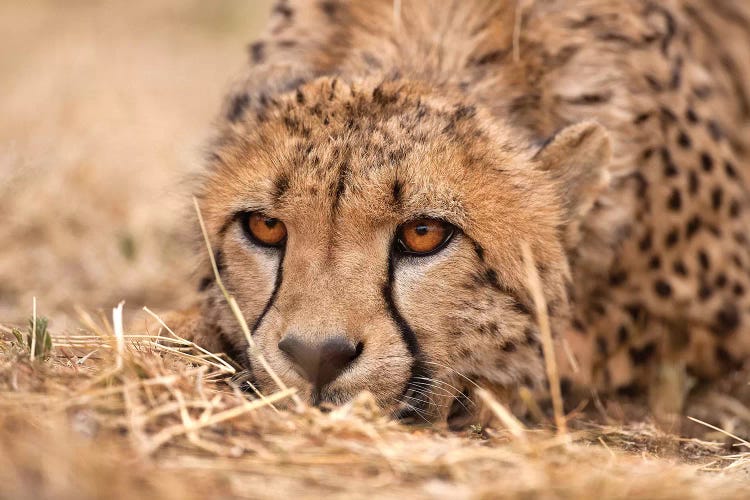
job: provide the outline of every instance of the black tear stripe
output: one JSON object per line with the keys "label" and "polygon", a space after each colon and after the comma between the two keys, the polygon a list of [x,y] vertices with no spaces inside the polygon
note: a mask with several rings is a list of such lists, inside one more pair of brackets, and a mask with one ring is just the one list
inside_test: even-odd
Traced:
{"label": "black tear stripe", "polygon": [[415,422],[424,418],[424,414],[428,409],[430,403],[422,398],[414,399],[410,397],[419,381],[424,382],[420,377],[430,378],[430,372],[421,360],[422,354],[415,333],[398,309],[393,296],[393,288],[395,269],[394,255],[390,253],[388,263],[387,280],[382,288],[382,292],[388,314],[400,332],[408,351],[413,359],[409,378],[405,385],[399,400],[406,402],[412,406],[398,411],[393,417],[399,420]]}
{"label": "black tear stripe", "polygon": [[279,289],[283,279],[283,266],[285,254],[285,248],[281,248],[278,267],[273,289],[270,297],[260,314],[255,321],[251,329],[251,335],[254,335],[262,323],[264,318],[274,303],[278,294]]}

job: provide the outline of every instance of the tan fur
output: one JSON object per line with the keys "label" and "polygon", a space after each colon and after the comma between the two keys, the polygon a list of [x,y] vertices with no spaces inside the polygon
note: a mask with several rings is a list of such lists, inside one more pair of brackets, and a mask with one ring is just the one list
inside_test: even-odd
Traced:
{"label": "tan fur", "polygon": [[[400,1],[401,10],[384,1],[280,2],[266,37],[249,47],[251,70],[229,95],[198,196],[229,292],[235,295],[265,356],[286,382],[300,388],[304,397],[339,403],[366,389],[397,415],[414,406],[417,418],[444,417],[475,381],[510,392],[519,384],[536,386],[544,379],[535,320],[520,256],[520,241],[529,242],[542,278],[556,336],[568,339],[583,369],[572,377],[605,390],[648,386],[654,367],[665,361],[682,363],[698,376],[715,377],[746,357],[750,342],[747,193],[748,129],[750,10],[730,2],[618,0],[488,1]],[[356,362],[317,396],[276,346],[290,332],[311,343],[340,334],[365,347]],[[237,324],[208,278],[200,316],[193,315],[186,331],[209,346],[230,351],[247,367],[261,390],[272,387],[269,377],[252,362]],[[393,258],[392,241],[398,224],[419,216],[442,218],[461,230],[443,251],[426,258]],[[282,253],[254,247],[244,236],[234,214],[257,209],[286,223],[289,238]]]}

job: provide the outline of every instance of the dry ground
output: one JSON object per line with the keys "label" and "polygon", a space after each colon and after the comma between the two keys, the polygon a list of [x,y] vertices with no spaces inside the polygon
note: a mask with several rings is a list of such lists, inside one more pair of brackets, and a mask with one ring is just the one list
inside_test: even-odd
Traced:
{"label": "dry ground", "polygon": [[[113,335],[111,307],[126,300],[126,324],[144,304],[155,310],[186,305],[192,298],[188,280],[193,266],[185,229],[193,224],[184,180],[199,164],[201,147],[228,81],[244,65],[244,46],[264,23],[268,3],[236,0],[35,1],[7,0],[0,3],[0,107],[0,314],[0,334],[0,498],[168,498],[316,496],[592,498],[741,498],[747,496],[750,466],[746,448],[719,433],[708,433],[701,442],[663,434],[647,423],[627,427],[578,423],[569,438],[561,439],[548,430],[498,430],[473,428],[461,433],[402,427],[381,417],[366,397],[328,415],[311,408],[275,411],[267,401],[252,402],[229,384],[232,367],[177,340],[160,348],[149,338],[126,336],[120,346]],[[42,335],[33,356],[26,343],[33,296],[37,299],[39,316],[49,316],[54,349],[44,353]],[[724,397],[734,419],[750,421],[750,410]],[[277,405],[287,405],[290,394],[276,393]],[[22,341],[16,339],[10,326],[19,326]]]}

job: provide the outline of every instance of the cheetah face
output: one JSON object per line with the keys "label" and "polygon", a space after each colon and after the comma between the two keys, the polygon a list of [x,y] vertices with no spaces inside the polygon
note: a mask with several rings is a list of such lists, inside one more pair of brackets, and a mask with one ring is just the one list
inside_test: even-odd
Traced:
{"label": "cheetah face", "polygon": [[[528,295],[519,244],[525,240],[533,250],[553,318],[564,318],[567,307],[565,287],[567,276],[566,241],[575,237],[574,222],[600,183],[609,142],[599,126],[587,123],[557,136],[546,148],[530,147],[514,130],[497,125],[476,108],[408,82],[346,84],[325,77],[271,99],[250,97],[243,117],[227,125],[198,196],[226,287],[236,297],[259,348],[279,376],[313,404],[345,402],[360,391],[369,390],[383,408],[398,417],[428,420],[445,417],[453,405],[469,406],[466,396],[476,384],[510,388],[520,383],[536,385],[543,373],[533,304]],[[274,391],[274,383],[248,352],[244,337],[218,292],[209,285],[203,310],[208,330],[225,340],[251,372],[254,384],[262,391]]]}

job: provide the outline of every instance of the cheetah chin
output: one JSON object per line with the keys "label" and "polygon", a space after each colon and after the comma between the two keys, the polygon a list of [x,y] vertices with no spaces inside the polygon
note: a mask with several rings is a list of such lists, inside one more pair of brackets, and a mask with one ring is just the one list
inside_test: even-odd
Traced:
{"label": "cheetah chin", "polygon": [[[474,388],[482,386],[512,404],[520,386],[544,391],[546,381],[536,314],[521,253],[522,243],[530,247],[547,303],[564,388],[595,388],[603,394],[635,394],[664,386],[664,367],[707,381],[738,368],[750,351],[750,296],[746,293],[750,268],[747,168],[750,151],[750,6],[728,0],[598,0],[576,1],[444,0],[279,2],[265,36],[249,47],[249,68],[227,97],[196,193],[222,281],[245,314],[256,346],[279,377],[313,405],[338,405],[365,389],[393,417],[437,422],[458,414],[478,415]],[[260,391],[274,391],[275,383],[258,363],[214,281],[208,259],[203,258],[200,305],[169,317],[182,334],[211,349],[232,355]]]}

